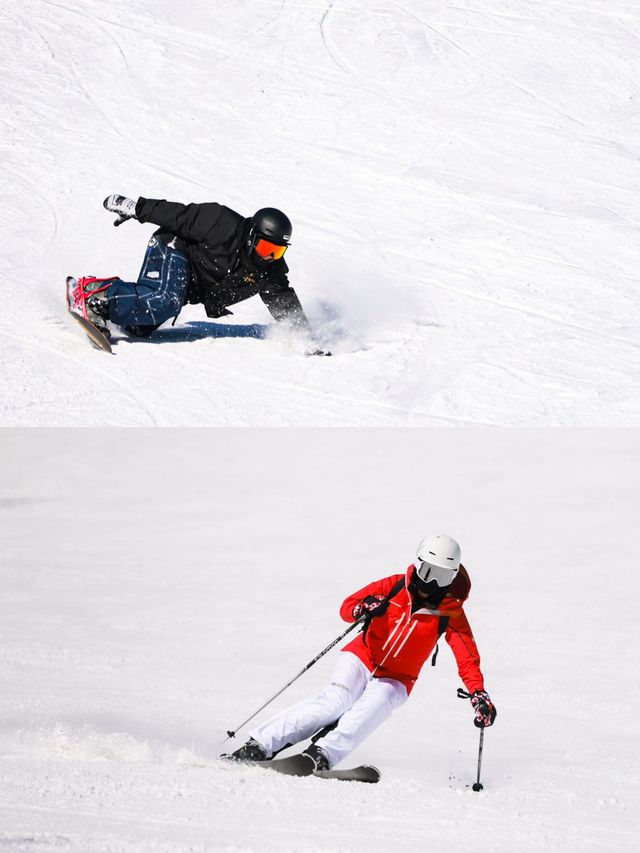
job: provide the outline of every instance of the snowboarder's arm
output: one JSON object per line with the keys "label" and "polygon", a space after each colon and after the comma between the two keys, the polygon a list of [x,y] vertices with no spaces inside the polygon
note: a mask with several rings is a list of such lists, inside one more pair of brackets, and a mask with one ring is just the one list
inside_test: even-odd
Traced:
{"label": "snowboarder's arm", "polygon": [[347,622],[353,622],[358,618],[354,614],[354,610],[368,597],[380,595],[386,597],[404,575],[397,574],[371,583],[346,598],[340,608],[340,615],[343,620]]}
{"label": "snowboarder's arm", "polygon": [[186,240],[197,242],[206,242],[216,228],[227,209],[223,206],[214,202],[198,204],[194,203],[184,204],[177,202],[139,197],[135,210],[136,217],[140,222],[154,224]]}
{"label": "snowboarder's arm", "polygon": [[274,319],[280,322],[285,322],[298,331],[310,333],[310,325],[297,295],[291,286],[284,289],[267,289],[260,292],[261,297]]}
{"label": "snowboarder's arm", "polygon": [[460,677],[469,693],[484,689],[484,681],[480,666],[480,656],[473,635],[472,631],[464,611],[461,609],[451,616],[446,630],[445,637],[455,656]]}
{"label": "snowboarder's arm", "polygon": [[288,269],[284,261],[279,261],[269,274],[267,284],[260,292],[260,296],[275,320],[286,323],[297,330],[310,334],[310,327],[305,313],[296,292],[289,284],[287,273]]}
{"label": "snowboarder's arm", "polygon": [[285,266],[282,270],[278,270],[275,275],[270,276],[269,284],[261,291],[260,295],[271,314],[277,321],[287,324],[293,329],[311,338],[310,347],[307,351],[306,355],[330,356],[331,352],[318,346],[314,340],[312,331],[304,310],[296,293],[289,285]]}

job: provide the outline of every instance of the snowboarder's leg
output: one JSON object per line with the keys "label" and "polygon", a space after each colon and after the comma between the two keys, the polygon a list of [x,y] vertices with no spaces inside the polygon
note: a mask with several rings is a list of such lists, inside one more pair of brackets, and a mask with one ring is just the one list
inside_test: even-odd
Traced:
{"label": "snowboarder's leg", "polygon": [[152,237],[149,242],[137,283],[124,282],[118,279],[109,290],[109,319],[115,324],[126,328],[134,334],[148,334],[168,319],[177,316],[183,306],[190,277],[190,268],[187,256],[166,241],[171,238],[160,235]]}
{"label": "snowboarder's leg", "polygon": [[371,674],[358,657],[349,652],[341,652],[339,656],[329,685],[313,698],[301,702],[286,709],[250,732],[250,738],[264,747],[268,758],[288,744],[293,745],[310,737],[321,728],[342,716],[358,699],[367,686]]}
{"label": "snowboarder's leg", "polygon": [[390,716],[394,710],[405,702],[407,698],[406,688],[401,682],[387,678],[373,678],[369,682],[362,694],[340,718],[337,726],[324,737],[319,739],[315,745],[327,755],[331,768],[340,762],[371,734],[374,730]]}

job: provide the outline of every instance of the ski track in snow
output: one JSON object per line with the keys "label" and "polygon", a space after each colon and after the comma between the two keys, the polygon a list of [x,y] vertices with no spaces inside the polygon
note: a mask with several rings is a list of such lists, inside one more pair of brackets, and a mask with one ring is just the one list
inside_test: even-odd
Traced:
{"label": "ski track in snow", "polygon": [[[637,20],[622,0],[606,13],[569,5],[485,2],[477,9],[445,3],[432,10],[414,2],[366,5],[358,2],[225,4],[212,28],[210,7],[197,2],[181,13],[170,3],[9,1],[0,21],[0,43],[5,55],[1,190],[14,203],[1,214],[7,250],[2,263],[6,310],[0,319],[4,364],[0,421],[5,425],[337,425],[521,424],[638,425],[640,418],[637,287],[638,205],[633,186],[638,149]],[[49,319],[63,314],[62,286],[67,273],[136,275],[151,228],[130,223],[116,231],[100,205],[114,191],[195,201],[218,200],[246,213],[267,202],[290,211],[296,230],[290,254],[291,278],[331,358],[323,362],[302,358],[304,345],[268,335],[260,341],[230,334],[186,343],[179,330],[206,320],[202,307],[189,308],[161,343],[117,343],[114,359],[97,361],[77,328]],[[236,308],[228,326],[272,323],[260,301],[252,300]],[[32,356],[10,350],[16,334]],[[77,404],[64,409],[53,401],[75,397]],[[324,324],[326,304],[339,320]]]}
{"label": "ski track in snow", "polygon": [[331,18],[334,12],[335,0],[331,0],[326,9],[320,21],[320,28],[322,40],[325,48],[332,61],[342,73],[349,75],[351,73],[342,60],[338,56],[338,52],[333,42],[330,34]]}

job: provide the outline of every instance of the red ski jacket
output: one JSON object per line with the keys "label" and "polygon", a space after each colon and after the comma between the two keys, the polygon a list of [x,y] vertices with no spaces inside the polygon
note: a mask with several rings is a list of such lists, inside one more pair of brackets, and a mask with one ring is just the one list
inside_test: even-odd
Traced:
{"label": "red ski jacket", "polygon": [[[463,603],[468,597],[471,585],[466,569],[461,565],[460,570],[442,602],[436,610],[423,606],[411,613],[412,601],[407,588],[413,567],[409,567],[405,575],[405,585],[391,599],[386,614],[372,619],[366,634],[361,633],[342,649],[356,654],[376,677],[388,677],[400,681],[410,693],[426,660],[433,653],[441,631],[454,654],[460,676],[468,692],[484,689],[483,675],[480,669],[480,657],[470,626],[463,609]],[[353,608],[367,596],[376,595],[387,596],[403,577],[401,573],[371,583],[345,599],[340,609],[340,616],[347,622],[354,622]]]}

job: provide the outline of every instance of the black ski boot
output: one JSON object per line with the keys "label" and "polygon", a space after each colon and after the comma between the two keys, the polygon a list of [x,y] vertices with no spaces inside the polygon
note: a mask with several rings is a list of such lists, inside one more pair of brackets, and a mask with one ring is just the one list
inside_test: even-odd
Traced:
{"label": "black ski boot", "polygon": [[330,769],[329,759],[327,753],[321,748],[315,744],[311,744],[302,754],[310,758],[314,763],[314,771],[325,771]]}
{"label": "black ski boot", "polygon": [[221,756],[222,758],[242,762],[259,762],[267,760],[266,751],[263,746],[252,738],[240,748],[232,753]]}

